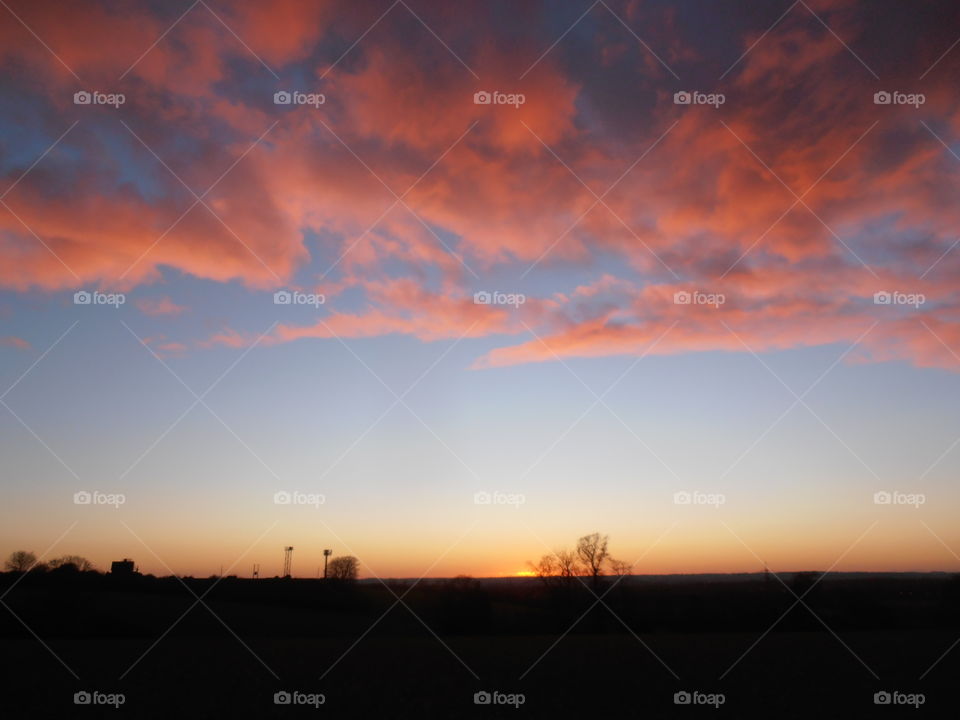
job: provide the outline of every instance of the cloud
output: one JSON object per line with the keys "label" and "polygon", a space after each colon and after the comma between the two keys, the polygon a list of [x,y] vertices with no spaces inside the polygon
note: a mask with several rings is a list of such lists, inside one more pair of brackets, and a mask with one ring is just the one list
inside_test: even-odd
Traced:
{"label": "cloud", "polygon": [[167,355],[179,355],[186,352],[187,348],[185,344],[178,342],[166,342],[157,346],[157,350],[162,354]]}
{"label": "cloud", "polygon": [[[89,284],[127,289],[158,282],[170,270],[215,285],[236,283],[251,291],[314,285],[329,295],[320,321],[278,324],[263,345],[317,338],[405,334],[426,342],[462,336],[498,338],[503,344],[475,360],[474,368],[644,352],[663,335],[653,352],[746,351],[738,337],[756,352],[854,341],[875,322],[853,359],[955,368],[944,344],[957,349],[960,208],[952,193],[960,163],[947,148],[960,139],[960,114],[950,80],[960,68],[960,53],[947,54],[922,84],[917,79],[940,55],[917,43],[882,50],[870,37],[896,30],[852,3],[812,6],[834,30],[798,6],[767,34],[770,20],[748,10],[730,17],[734,43],[704,43],[683,13],[631,2],[623,11],[631,27],[662,28],[666,41],[653,45],[691,87],[726,94],[721,107],[675,105],[673,77],[617,20],[599,8],[558,43],[547,9],[523,8],[523,35],[504,26],[496,3],[470,4],[471,20],[438,9],[424,14],[436,37],[399,5],[354,46],[379,13],[288,0],[216,10],[230,29],[199,5],[151,49],[175,18],[158,6],[108,6],[100,3],[16,4],[14,9],[87,84],[128,94],[122,113],[71,104],[78,80],[17,22],[0,28],[0,60],[15,93],[29,152],[3,153],[2,172],[8,188],[43,155],[5,198],[0,219],[0,288],[53,291]],[[518,309],[474,305],[473,291],[497,285],[527,294],[529,301]],[[295,87],[327,96],[321,108],[273,105],[273,91]],[[873,292],[923,293],[929,302],[912,310],[873,305]],[[927,97],[922,107],[874,105],[874,91],[901,88]],[[237,325],[190,344],[243,346],[257,339],[255,332]],[[685,290],[724,294],[723,308],[677,306],[672,295]],[[723,81],[704,69],[713,57],[749,51]],[[524,94],[518,107],[473,103],[479,90]],[[146,314],[173,315],[184,311],[166,297],[137,303]],[[881,88],[850,47],[884,70]],[[76,119],[78,123],[49,154],[42,154]]]}
{"label": "cloud", "polygon": [[24,339],[14,336],[4,336],[0,338],[0,346],[10,347],[22,350],[29,350],[31,347],[30,343]]}
{"label": "cloud", "polygon": [[136,301],[137,307],[145,314],[152,316],[178,315],[186,311],[186,307],[175,304],[170,298],[165,296],[158,298],[143,298]]}

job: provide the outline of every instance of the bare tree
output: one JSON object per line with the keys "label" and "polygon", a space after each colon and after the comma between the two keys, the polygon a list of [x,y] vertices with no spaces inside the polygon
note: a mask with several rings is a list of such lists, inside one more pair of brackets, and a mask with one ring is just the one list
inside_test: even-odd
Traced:
{"label": "bare tree", "polygon": [[578,559],[585,567],[586,572],[592,579],[594,590],[597,588],[604,563],[609,557],[608,548],[608,536],[597,533],[593,533],[582,537],[578,541],[576,551]]}
{"label": "bare tree", "polygon": [[623,577],[630,574],[632,570],[632,565],[625,561],[616,560],[612,558],[608,558],[608,563],[611,569],[612,574],[618,577]]}
{"label": "bare tree", "polygon": [[356,557],[350,556],[341,556],[331,559],[328,566],[328,578],[336,580],[356,580],[358,573],[359,562]]}
{"label": "bare tree", "polygon": [[552,585],[555,578],[559,575],[558,564],[554,555],[548,554],[542,556],[536,564],[528,561],[528,565],[531,569],[533,573],[547,585]]}
{"label": "bare tree", "polygon": [[82,572],[94,570],[95,568],[94,564],[84,557],[76,555],[66,555],[50,560],[48,564],[50,568],[55,569],[68,566],[72,566],[77,570]]}
{"label": "bare tree", "polygon": [[630,572],[631,566],[625,562],[617,561],[610,557],[608,550],[608,536],[594,533],[580,538],[574,550],[561,549],[551,554],[543,555],[537,563],[528,562],[528,567],[547,585],[567,584],[574,578],[580,575],[590,576],[595,590],[603,571],[604,563],[609,563],[612,571],[616,575],[621,576]]}
{"label": "bare tree", "polygon": [[576,551],[563,549],[550,554],[543,555],[537,563],[528,562],[529,566],[538,578],[548,585],[554,585],[559,580],[569,580],[582,573],[582,567],[579,561]]}
{"label": "bare tree", "polygon": [[558,569],[558,575],[565,578],[571,578],[577,575],[581,574],[581,568],[576,551],[568,550],[563,549],[556,552],[555,556]]}
{"label": "bare tree", "polygon": [[12,572],[26,572],[36,565],[37,559],[34,553],[27,551],[19,550],[11,553],[5,564],[5,570]]}

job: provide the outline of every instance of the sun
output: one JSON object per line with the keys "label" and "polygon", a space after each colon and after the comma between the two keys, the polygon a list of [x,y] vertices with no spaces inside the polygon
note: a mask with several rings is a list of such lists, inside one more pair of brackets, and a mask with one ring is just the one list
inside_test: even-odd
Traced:
{"label": "sun", "polygon": [[518,571],[513,575],[516,577],[534,577],[535,573],[529,569],[526,569]]}

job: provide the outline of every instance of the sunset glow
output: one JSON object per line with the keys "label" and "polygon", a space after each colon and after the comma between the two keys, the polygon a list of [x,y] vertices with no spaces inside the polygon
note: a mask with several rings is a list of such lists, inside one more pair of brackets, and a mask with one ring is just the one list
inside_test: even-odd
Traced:
{"label": "sunset glow", "polygon": [[532,576],[526,564],[596,531],[609,534],[612,554],[644,574],[827,570],[959,570],[960,384],[960,115],[955,25],[897,3],[877,16],[849,2],[802,2],[788,12],[746,4],[711,20],[691,5],[661,2],[561,3],[297,2],[179,4],[10,0],[0,27],[3,139],[0,148],[0,440],[4,486],[0,547],[83,555],[101,568],[129,556],[145,574],[278,576],[288,545],[296,577],[317,577],[325,549],[359,558],[361,577]]}

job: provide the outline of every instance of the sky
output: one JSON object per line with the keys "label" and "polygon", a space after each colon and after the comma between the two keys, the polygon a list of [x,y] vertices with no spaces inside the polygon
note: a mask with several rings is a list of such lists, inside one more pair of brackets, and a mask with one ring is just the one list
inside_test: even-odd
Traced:
{"label": "sky", "polygon": [[324,548],[359,557],[363,577],[494,576],[522,574],[527,563],[595,531],[609,534],[611,553],[643,573],[827,570],[959,570],[960,336],[960,113],[956,90],[960,9],[950,2],[800,2],[683,4],[634,0],[567,2],[140,2],[4,0],[0,19],[0,553],[81,554],[103,568],[125,556],[154,574],[280,574],[285,546],[294,546],[293,575],[316,577]]}

